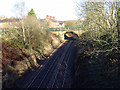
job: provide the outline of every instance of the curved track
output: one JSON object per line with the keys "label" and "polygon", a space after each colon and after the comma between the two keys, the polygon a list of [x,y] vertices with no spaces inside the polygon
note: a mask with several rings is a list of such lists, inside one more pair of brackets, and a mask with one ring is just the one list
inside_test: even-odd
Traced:
{"label": "curved track", "polygon": [[[44,67],[42,68],[38,71],[36,73],[32,79],[31,81],[27,82],[25,83],[27,83],[24,88],[66,88],[64,87],[68,88],[71,88],[72,87],[73,79],[74,81],[73,76],[73,64],[72,62],[74,61],[74,57],[76,54],[75,55],[76,50],[73,45],[73,42],[75,41],[68,41],[64,43],[64,45],[59,48],[58,49],[49,59],[50,60],[46,60],[45,64],[44,62]],[[21,86],[20,88],[22,88]]]}

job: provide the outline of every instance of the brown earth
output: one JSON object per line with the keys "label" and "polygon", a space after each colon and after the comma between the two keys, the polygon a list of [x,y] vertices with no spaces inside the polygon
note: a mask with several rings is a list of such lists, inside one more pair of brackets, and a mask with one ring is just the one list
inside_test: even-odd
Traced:
{"label": "brown earth", "polygon": [[40,60],[44,60],[45,56],[48,56],[62,41],[58,35],[52,34],[51,33],[49,40],[44,46],[44,55],[42,55],[39,53],[37,53],[34,51],[31,53],[26,49],[23,47],[19,48],[14,45],[15,43],[11,41],[9,42],[3,39],[2,40],[2,66],[3,64],[2,69],[2,75],[3,83],[2,81],[3,88],[6,87],[12,87],[14,86],[14,82],[19,78],[26,74],[30,71],[35,69],[40,66],[38,62]]}

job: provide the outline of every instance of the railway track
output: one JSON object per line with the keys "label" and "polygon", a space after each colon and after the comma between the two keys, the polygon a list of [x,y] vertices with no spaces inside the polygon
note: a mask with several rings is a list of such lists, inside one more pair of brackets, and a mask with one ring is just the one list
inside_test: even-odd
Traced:
{"label": "railway track", "polygon": [[[71,57],[73,52],[71,52],[76,50],[73,50],[73,46],[74,47],[73,45],[72,47],[73,41],[68,41],[66,42],[65,42],[63,46],[58,49],[54,55],[49,58],[49,60],[46,60],[43,65],[44,67],[39,70],[35,73],[34,78],[31,78],[33,79],[28,82],[30,83],[26,82],[28,83],[21,88],[62,88],[67,87],[67,88],[69,87],[70,88],[71,87],[71,83],[70,82],[73,82],[69,80],[68,79],[67,77],[70,76],[70,70],[68,70],[72,67],[70,67],[71,63],[71,61],[70,63]],[[69,84],[69,85],[66,84],[68,80],[69,82]],[[18,87],[20,88],[22,87]]]}
{"label": "railway track", "polygon": [[[61,68],[63,67],[64,69],[63,64],[64,63],[68,60],[65,58],[69,55],[70,51],[71,50],[69,50],[73,42],[70,42],[65,48],[65,50],[63,54],[62,54],[60,58],[58,57],[55,59],[60,61],[56,61],[55,65],[57,66],[52,66],[52,69],[48,72],[50,73],[46,74],[46,78],[45,76],[43,82],[40,83],[38,87],[39,88],[47,88],[45,87],[49,88],[53,88],[60,73]],[[64,71],[63,70],[63,72],[64,72]],[[50,79],[50,77],[51,77],[51,78]]]}

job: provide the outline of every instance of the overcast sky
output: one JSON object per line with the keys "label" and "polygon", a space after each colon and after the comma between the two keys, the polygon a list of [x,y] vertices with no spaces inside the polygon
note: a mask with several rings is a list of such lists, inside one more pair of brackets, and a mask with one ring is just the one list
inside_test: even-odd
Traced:
{"label": "overcast sky", "polygon": [[33,8],[38,18],[44,18],[47,16],[45,15],[55,16],[57,20],[70,20],[77,19],[76,13],[75,10],[75,6],[76,8],[75,3],[76,1],[80,1],[78,0],[0,0],[0,16],[13,17],[17,15],[15,12],[15,8],[13,6],[18,2],[24,1],[25,2],[26,10],[26,11],[30,11],[31,8]]}

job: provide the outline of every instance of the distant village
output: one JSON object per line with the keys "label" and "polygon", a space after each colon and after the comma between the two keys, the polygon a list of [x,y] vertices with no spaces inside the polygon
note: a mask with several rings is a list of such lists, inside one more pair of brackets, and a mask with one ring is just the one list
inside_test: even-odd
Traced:
{"label": "distant village", "polygon": [[[52,16],[46,15],[47,16],[43,19],[40,19],[40,22],[45,21],[47,21],[49,29],[50,28],[56,28],[61,27],[65,27],[64,21],[57,21],[55,17],[56,16]],[[0,28],[4,29],[5,28],[11,28],[13,23],[16,24],[18,24],[19,23],[21,19],[16,18],[12,18],[0,17]],[[18,27],[13,27],[16,28]]]}

